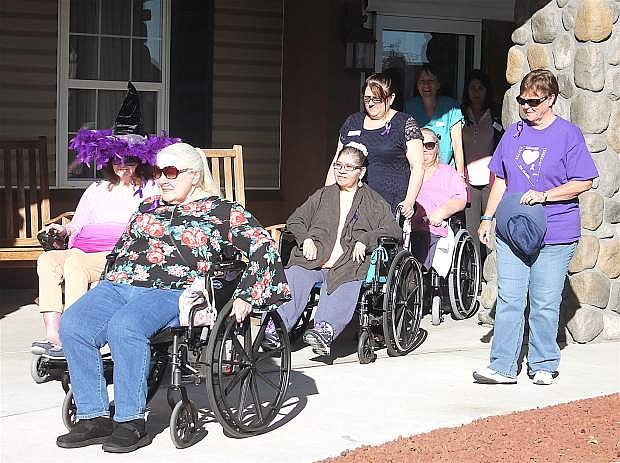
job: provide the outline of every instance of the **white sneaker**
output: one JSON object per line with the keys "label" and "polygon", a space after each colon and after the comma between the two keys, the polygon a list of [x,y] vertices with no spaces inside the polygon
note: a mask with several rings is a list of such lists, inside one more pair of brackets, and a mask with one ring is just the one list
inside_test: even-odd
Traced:
{"label": "white sneaker", "polygon": [[541,385],[551,385],[553,382],[553,376],[551,372],[540,370],[535,373],[533,378],[532,380],[534,384]]}
{"label": "white sneaker", "polygon": [[473,376],[476,382],[484,384],[516,384],[518,379],[508,377],[501,374],[487,367],[486,368],[479,370],[473,372]]}

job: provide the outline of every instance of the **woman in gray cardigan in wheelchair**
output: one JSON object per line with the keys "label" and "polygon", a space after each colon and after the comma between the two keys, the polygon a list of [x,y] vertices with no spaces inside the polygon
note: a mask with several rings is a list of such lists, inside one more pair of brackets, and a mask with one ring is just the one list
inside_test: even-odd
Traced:
{"label": "woman in gray cardigan in wheelchair", "polygon": [[[304,341],[312,346],[314,352],[320,355],[329,355],[331,343],[343,330],[352,318],[357,302],[361,286],[369,267],[369,260],[366,256],[366,250],[375,246],[379,237],[386,236],[400,239],[402,232],[395,220],[388,204],[381,196],[361,181],[366,172],[366,157],[363,152],[353,146],[345,146],[339,153],[333,167],[337,184],[324,187],[317,191],[289,217],[285,226],[294,236],[298,245],[292,252],[285,271],[293,299],[281,306],[278,310],[288,330],[293,327],[306,306],[310,292],[316,283],[322,283],[318,308],[314,317],[314,327],[304,332]],[[269,327],[265,335],[269,341]]]}
{"label": "woman in gray cardigan in wheelchair", "polygon": [[[114,249],[117,255],[100,284],[76,301],[62,316],[60,330],[69,370],[79,420],[71,432],[57,437],[57,445],[65,449],[102,443],[105,452],[127,453],[150,443],[145,427],[145,414],[150,356],[149,338],[162,328],[178,323],[180,294],[196,279],[208,273],[212,265],[237,252],[241,253],[252,264],[247,266],[233,295],[231,316],[240,322],[254,309],[259,311],[274,310],[288,297],[289,291],[275,243],[254,217],[240,205],[219,197],[219,189],[214,184],[203,152],[183,143],[176,143],[158,152],[154,175],[162,196],[147,199],[133,217]],[[108,343],[114,360],[114,422],[110,418],[109,404],[99,348]]]}

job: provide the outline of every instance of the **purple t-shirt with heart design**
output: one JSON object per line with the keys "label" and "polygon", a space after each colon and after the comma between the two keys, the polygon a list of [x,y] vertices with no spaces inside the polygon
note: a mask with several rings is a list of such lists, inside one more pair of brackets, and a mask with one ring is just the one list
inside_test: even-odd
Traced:
{"label": "purple t-shirt with heart design", "polygon": [[[557,115],[555,120],[546,128],[538,130],[521,121],[513,124],[508,128],[497,147],[489,164],[489,169],[498,177],[505,179],[507,186],[506,194],[516,192],[525,192],[531,189],[542,192],[574,180],[589,180],[598,177],[598,171],[588,150],[582,133],[578,127]],[[548,203],[544,205],[547,217],[547,232],[545,238],[545,244],[572,243],[580,238],[580,219],[578,198],[566,201]]]}

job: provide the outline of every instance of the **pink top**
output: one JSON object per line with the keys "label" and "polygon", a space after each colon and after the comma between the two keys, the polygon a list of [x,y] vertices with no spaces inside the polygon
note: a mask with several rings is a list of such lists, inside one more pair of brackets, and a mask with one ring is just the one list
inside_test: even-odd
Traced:
{"label": "pink top", "polygon": [[[142,189],[142,194],[140,194],[137,187],[120,185],[114,186],[110,191],[108,182],[104,180],[94,183],[89,186],[81,197],[72,220],[67,226],[71,231],[68,248],[76,247],[86,252],[105,251],[111,250],[139,205],[144,199],[159,194],[159,189],[154,181],[149,181]],[[92,227],[96,225],[101,227]]]}
{"label": "pink top", "polygon": [[461,199],[466,200],[467,196],[464,183],[455,169],[447,164],[439,163],[430,178],[426,179],[422,185],[416,201],[416,211],[412,221],[412,230],[428,230],[432,233],[443,237],[447,236],[447,228],[432,226],[422,219],[450,199]]}

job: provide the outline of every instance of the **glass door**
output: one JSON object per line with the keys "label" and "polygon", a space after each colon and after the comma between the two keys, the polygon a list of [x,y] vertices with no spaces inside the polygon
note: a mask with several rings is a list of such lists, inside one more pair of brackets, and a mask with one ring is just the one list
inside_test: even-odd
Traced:
{"label": "glass door", "polygon": [[375,71],[388,73],[391,77],[396,93],[395,109],[402,110],[404,100],[415,94],[416,89],[415,80],[420,67],[425,64],[431,64],[440,74],[441,85],[440,94],[450,96],[460,101],[466,74],[473,69],[480,67],[481,33],[481,21],[417,18],[378,15],[376,23],[376,36]]}

